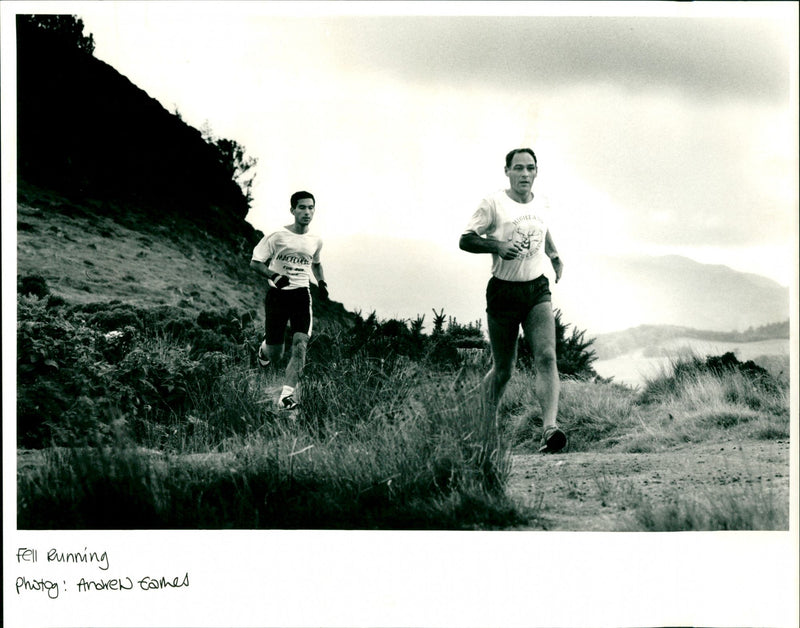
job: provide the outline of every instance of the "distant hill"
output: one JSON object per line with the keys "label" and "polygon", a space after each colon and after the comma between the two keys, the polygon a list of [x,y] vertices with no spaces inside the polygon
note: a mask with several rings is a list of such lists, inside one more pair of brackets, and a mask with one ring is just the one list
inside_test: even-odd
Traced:
{"label": "distant hill", "polygon": [[789,289],[766,277],[736,271],[726,266],[703,264],[681,256],[602,257],[583,260],[573,259],[567,269],[571,274],[560,286],[558,298],[566,312],[574,312],[577,323],[597,333],[620,330],[646,325],[665,325],[724,332],[771,324],[789,319],[790,308]]}
{"label": "distant hill", "polygon": [[597,335],[593,346],[600,361],[639,351],[646,353],[656,353],[659,348],[673,344],[677,340],[686,339],[714,344],[737,343],[744,344],[775,340],[790,340],[790,321],[786,321],[749,329],[743,332],[719,332],[707,330],[700,330],[686,327],[662,325],[644,325],[621,331]]}
{"label": "distant hill", "polygon": [[753,361],[777,377],[785,377],[790,371],[790,321],[783,322],[738,332],[719,332],[674,326],[658,326],[646,325],[597,336],[593,345],[598,359],[593,365],[599,375],[612,378],[617,382],[639,387],[648,379],[671,370],[675,361],[689,357],[704,358],[732,353],[741,361]]}

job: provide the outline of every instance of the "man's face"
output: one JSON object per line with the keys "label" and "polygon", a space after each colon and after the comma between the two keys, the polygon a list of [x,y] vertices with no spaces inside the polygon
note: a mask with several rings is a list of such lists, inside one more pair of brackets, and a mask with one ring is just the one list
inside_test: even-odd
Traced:
{"label": "man's face", "polygon": [[295,218],[295,222],[303,226],[307,226],[313,218],[315,209],[315,202],[310,198],[306,198],[304,199],[299,199],[295,207],[291,209],[291,211]]}
{"label": "man's face", "polygon": [[533,157],[528,152],[521,152],[515,154],[512,159],[511,165],[505,168],[505,174],[509,177],[511,189],[522,197],[526,197],[531,191],[532,186],[537,174],[537,166]]}

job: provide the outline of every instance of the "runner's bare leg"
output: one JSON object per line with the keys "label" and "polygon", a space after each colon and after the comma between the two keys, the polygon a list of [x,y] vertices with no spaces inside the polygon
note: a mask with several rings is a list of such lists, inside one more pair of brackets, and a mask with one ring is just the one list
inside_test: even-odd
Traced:
{"label": "runner's bare leg", "polygon": [[305,364],[307,346],[309,339],[309,335],[298,332],[293,335],[290,358],[286,369],[285,384],[293,388],[296,387]]}
{"label": "runner's bare leg", "polygon": [[550,301],[534,306],[523,324],[525,337],[529,340],[536,370],[535,385],[535,392],[541,407],[542,413],[543,429],[556,425],[556,420],[560,390],[560,382],[557,369],[555,327],[555,321]]}
{"label": "runner's bare leg", "polygon": [[484,378],[482,387],[485,407],[485,417],[487,430],[491,429],[496,436],[498,432],[497,412],[501,398],[512,375],[516,358],[517,341],[519,332],[517,327],[501,323],[489,315],[488,320],[488,329],[493,361],[492,368]]}

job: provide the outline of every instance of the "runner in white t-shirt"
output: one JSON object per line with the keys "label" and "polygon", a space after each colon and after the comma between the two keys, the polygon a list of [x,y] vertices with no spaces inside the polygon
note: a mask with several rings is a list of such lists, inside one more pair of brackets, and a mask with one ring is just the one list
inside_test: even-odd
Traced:
{"label": "runner in white t-shirt", "polygon": [[482,200],[460,237],[459,248],[471,253],[488,253],[492,255],[492,276],[486,290],[488,327],[494,365],[483,381],[483,394],[487,403],[487,424],[497,429],[497,409],[504,390],[513,373],[520,325],[531,345],[536,371],[535,390],[542,409],[543,431],[541,452],[557,452],[566,445],[566,436],[556,423],[560,387],[555,353],[555,325],[548,279],[544,274],[549,263],[553,266],[557,283],[562,276],[563,266],[543,217],[535,202],[532,187],[538,171],[537,157],[530,148],[513,149],[506,157],[505,173],[511,186]]}
{"label": "runner in white t-shirt", "polygon": [[261,366],[277,365],[283,356],[285,327],[289,322],[292,335],[292,346],[290,359],[286,368],[285,379],[278,401],[279,408],[294,409],[298,404],[295,397],[295,389],[304,366],[307,344],[312,331],[313,322],[312,301],[309,287],[312,274],[319,287],[322,298],[327,299],[328,293],[320,258],[322,239],[317,235],[309,233],[309,226],[315,211],[315,198],[310,192],[300,191],[292,195],[290,209],[295,222],[262,238],[253,251],[250,267],[266,279],[268,284],[265,300],[265,338],[258,350],[258,359]]}

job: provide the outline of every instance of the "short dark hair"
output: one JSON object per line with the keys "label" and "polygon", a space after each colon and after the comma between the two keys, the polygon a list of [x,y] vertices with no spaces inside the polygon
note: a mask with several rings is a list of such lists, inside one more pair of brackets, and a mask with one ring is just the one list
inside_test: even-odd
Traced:
{"label": "short dark hair", "polygon": [[296,208],[298,201],[305,198],[310,198],[315,203],[314,195],[309,192],[305,191],[298,191],[291,195],[290,203],[292,208]]}
{"label": "short dark hair", "polygon": [[505,162],[506,167],[510,167],[513,159],[514,155],[524,152],[530,154],[534,160],[535,163],[538,167],[538,161],[534,152],[531,148],[519,148],[511,151],[506,155]]}

